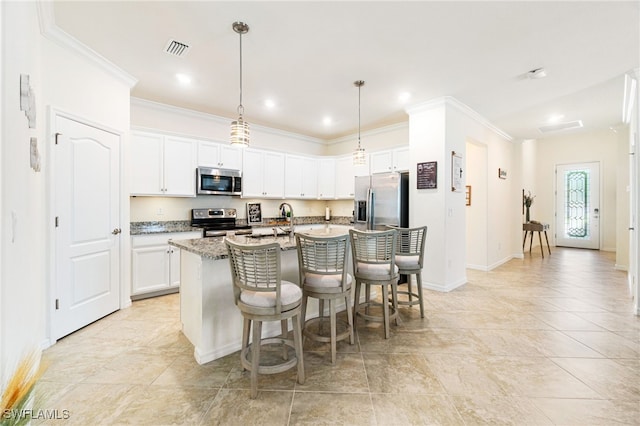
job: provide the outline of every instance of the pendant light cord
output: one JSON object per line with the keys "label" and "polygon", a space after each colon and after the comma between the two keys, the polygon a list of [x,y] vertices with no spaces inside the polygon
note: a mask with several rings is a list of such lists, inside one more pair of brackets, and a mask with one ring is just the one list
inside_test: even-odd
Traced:
{"label": "pendant light cord", "polygon": [[361,85],[358,85],[358,149],[360,149],[361,145],[361,94]]}
{"label": "pendant light cord", "polygon": [[237,110],[240,116],[241,117],[242,117],[244,110],[242,103],[242,83],[243,79],[242,68],[242,32],[239,32],[239,46],[240,56],[239,60],[240,68],[240,74],[239,72],[240,78],[240,102]]}

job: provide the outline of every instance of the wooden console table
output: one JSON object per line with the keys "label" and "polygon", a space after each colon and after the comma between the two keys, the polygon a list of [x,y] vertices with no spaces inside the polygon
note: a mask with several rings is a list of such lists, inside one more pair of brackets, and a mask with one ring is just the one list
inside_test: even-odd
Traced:
{"label": "wooden console table", "polygon": [[523,242],[523,253],[528,233],[530,233],[530,246],[529,250],[531,254],[531,251],[533,239],[533,233],[538,231],[538,234],[542,256],[544,259],[544,251],[541,236],[541,232],[544,232],[545,238],[547,245],[549,256],[551,253],[547,233],[548,228],[549,230],[549,224],[537,223],[533,223],[529,222],[523,224],[524,237]]}

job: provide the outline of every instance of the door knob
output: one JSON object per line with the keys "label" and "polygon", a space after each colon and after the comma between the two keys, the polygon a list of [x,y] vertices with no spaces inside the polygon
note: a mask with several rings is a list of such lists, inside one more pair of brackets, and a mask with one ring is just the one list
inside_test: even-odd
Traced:
{"label": "door knob", "polygon": [[112,232],[113,235],[117,235],[121,233],[122,232],[120,228],[115,228]]}

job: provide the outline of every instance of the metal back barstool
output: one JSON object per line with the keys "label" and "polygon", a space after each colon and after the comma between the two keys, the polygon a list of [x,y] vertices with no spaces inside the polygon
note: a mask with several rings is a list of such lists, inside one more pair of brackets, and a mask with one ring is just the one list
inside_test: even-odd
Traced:
{"label": "metal back barstool", "polygon": [[[407,280],[407,290],[403,290],[400,286],[405,283],[400,283],[398,288],[398,294],[407,295],[408,300],[397,300],[398,305],[407,305],[412,306],[419,303],[421,318],[424,318],[424,307],[421,274],[423,266],[424,256],[424,250],[427,231],[427,226],[411,228],[388,227],[397,231],[397,247],[395,259],[395,263],[401,275],[408,275]],[[412,289],[412,279],[411,275],[416,275],[417,293]]]}
{"label": "metal back barstool", "polygon": [[[354,309],[354,328],[358,314],[367,320],[383,322],[385,339],[389,337],[390,331],[390,320],[395,319],[398,325],[397,296],[398,269],[395,263],[395,256],[397,240],[396,230],[380,231],[364,231],[350,230],[355,284]],[[382,302],[380,303],[370,300],[369,295],[371,286],[380,286],[382,293]],[[363,305],[365,309],[360,311],[360,289],[363,284],[367,286],[366,293],[366,301]],[[369,314],[369,306],[382,306],[382,317]],[[391,290],[391,302],[389,302],[389,286]]]}
{"label": "metal back barstool", "polygon": [[[283,372],[298,365],[298,383],[303,384],[305,379],[303,359],[300,315],[301,311],[302,291],[298,285],[281,279],[281,268],[280,249],[279,243],[243,245],[225,238],[225,242],[228,252],[232,277],[235,303],[239,308],[244,319],[241,352],[241,362],[243,368],[250,371],[251,379],[251,399],[257,397],[257,375]],[[275,365],[260,365],[260,346],[274,343],[283,344],[283,362]],[[281,321],[282,336],[278,338],[261,338],[263,321]],[[288,318],[292,319],[294,340],[287,339],[288,330],[287,323]],[[287,346],[294,348],[296,357],[288,359]],[[252,335],[252,341],[249,345],[250,331]]]}
{"label": "metal back barstool", "polygon": [[[312,340],[322,342],[329,342],[331,346],[331,360],[335,365],[337,342],[349,337],[350,344],[354,344],[354,335],[351,299],[352,276],[347,273],[347,265],[349,249],[349,235],[343,235],[332,237],[320,237],[301,234],[296,234],[300,279],[303,290],[302,317],[304,322],[303,335]],[[347,321],[345,329],[338,334],[337,329],[336,302],[344,300],[346,305]],[[309,297],[319,299],[319,317],[306,320],[307,301]],[[328,301],[330,329],[329,336],[321,334],[323,324],[326,320],[324,313],[324,301]],[[317,332],[312,331],[317,324]]]}

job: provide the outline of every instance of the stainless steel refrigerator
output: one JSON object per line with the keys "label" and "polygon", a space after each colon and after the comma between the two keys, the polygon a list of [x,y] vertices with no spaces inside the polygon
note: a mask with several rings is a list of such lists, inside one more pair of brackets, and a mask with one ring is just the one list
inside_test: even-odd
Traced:
{"label": "stainless steel refrigerator", "polygon": [[384,230],[389,225],[404,227],[408,227],[409,202],[408,173],[393,173],[374,174],[370,176],[355,177],[354,221],[355,229],[364,230]]}

